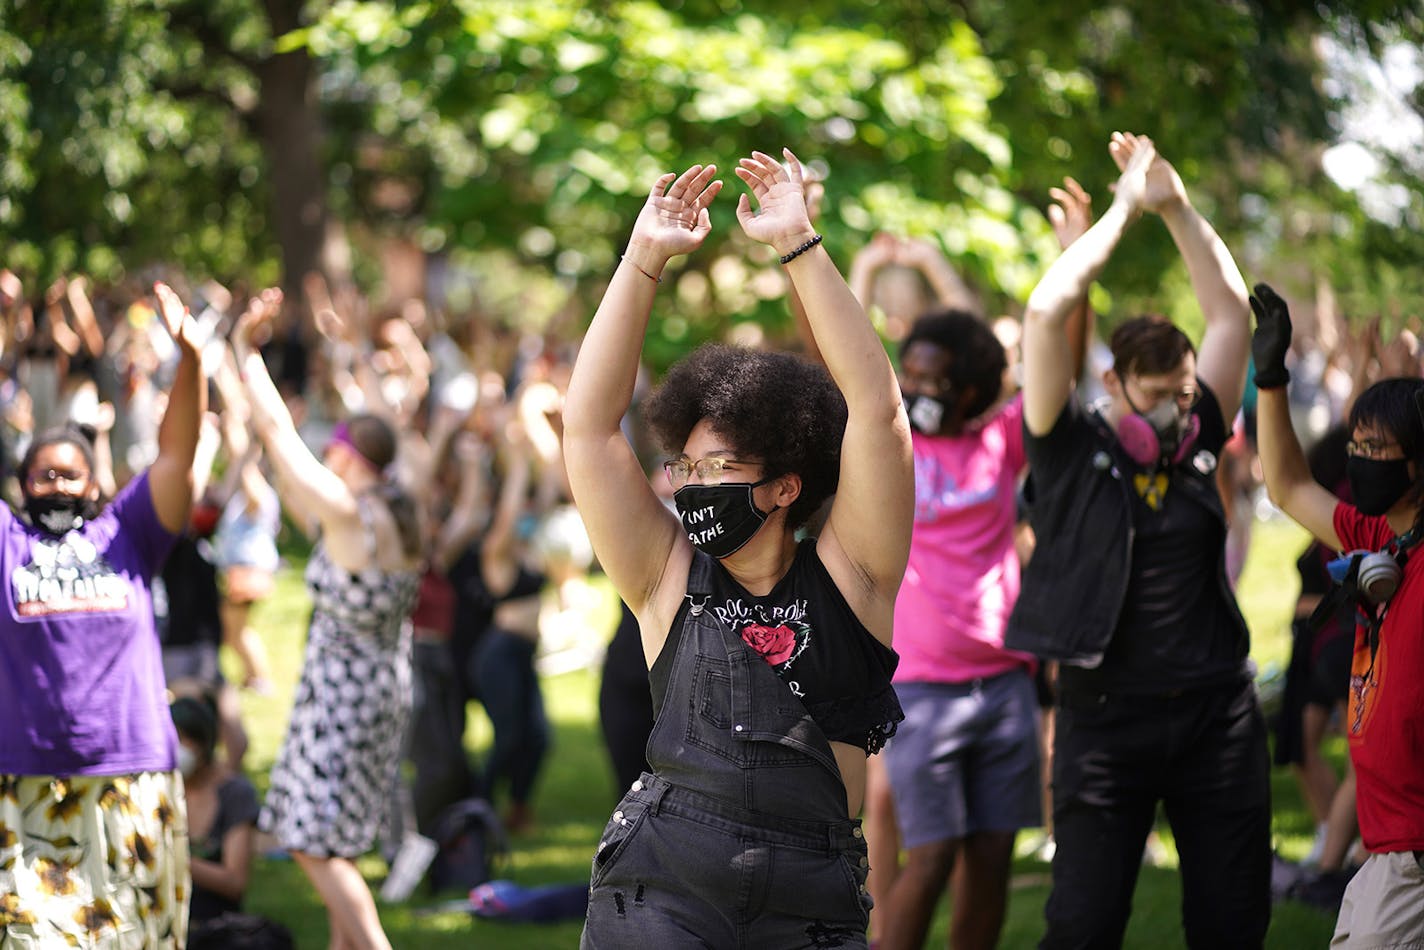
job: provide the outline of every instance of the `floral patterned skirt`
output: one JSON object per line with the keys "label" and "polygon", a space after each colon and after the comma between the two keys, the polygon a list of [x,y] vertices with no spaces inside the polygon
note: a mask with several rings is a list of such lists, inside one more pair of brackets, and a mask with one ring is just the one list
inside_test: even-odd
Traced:
{"label": "floral patterned skirt", "polygon": [[190,881],[187,830],[181,776],[176,772],[148,772],[121,776],[21,776],[0,774],[0,950],[26,950],[68,946],[114,950],[183,947],[186,941]]}

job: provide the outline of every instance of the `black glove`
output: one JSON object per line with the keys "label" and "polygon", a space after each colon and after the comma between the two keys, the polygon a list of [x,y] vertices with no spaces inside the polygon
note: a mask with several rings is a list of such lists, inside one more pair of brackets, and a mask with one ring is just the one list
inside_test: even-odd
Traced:
{"label": "black glove", "polygon": [[1287,304],[1268,284],[1258,282],[1249,301],[1257,322],[1252,339],[1252,352],[1255,368],[1255,383],[1258,389],[1272,389],[1285,386],[1290,379],[1285,364],[1285,358],[1291,342],[1292,328]]}

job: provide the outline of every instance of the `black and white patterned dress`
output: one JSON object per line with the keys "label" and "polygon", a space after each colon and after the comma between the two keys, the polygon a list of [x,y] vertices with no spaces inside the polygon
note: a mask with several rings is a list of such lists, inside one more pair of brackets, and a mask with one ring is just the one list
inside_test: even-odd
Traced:
{"label": "black and white patterned dress", "polygon": [[287,733],[271,774],[271,782],[258,827],[273,834],[284,848],[322,857],[355,857],[367,852],[386,829],[403,736],[411,706],[411,629],[408,621],[419,582],[419,574],[368,569],[354,574],[332,563],[320,542],[316,544],[304,575],[313,603],[303,667]]}

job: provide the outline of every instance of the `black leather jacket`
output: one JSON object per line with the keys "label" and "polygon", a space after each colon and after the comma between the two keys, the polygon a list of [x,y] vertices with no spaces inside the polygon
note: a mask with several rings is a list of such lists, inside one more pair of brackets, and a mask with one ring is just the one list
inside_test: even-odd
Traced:
{"label": "black leather jacket", "polygon": [[[1022,588],[1006,629],[1005,646],[1071,665],[1093,668],[1100,665],[1117,626],[1129,583],[1134,536],[1130,474],[1119,457],[1115,432],[1097,412],[1082,409],[1070,398],[1052,433],[1061,436],[1065,425],[1084,430],[1070,440],[1066,459],[1060,452],[1051,462],[1036,450],[1039,439],[1024,433],[1030,473],[1027,493],[1036,546],[1023,575]],[[1169,470],[1171,489],[1207,508],[1220,528],[1218,577],[1243,638],[1247,635],[1245,623],[1230,592],[1225,555],[1226,517],[1214,479],[1223,436],[1218,422],[1215,437],[1205,435],[1183,461]],[[1205,400],[1198,411],[1219,412],[1213,399]]]}

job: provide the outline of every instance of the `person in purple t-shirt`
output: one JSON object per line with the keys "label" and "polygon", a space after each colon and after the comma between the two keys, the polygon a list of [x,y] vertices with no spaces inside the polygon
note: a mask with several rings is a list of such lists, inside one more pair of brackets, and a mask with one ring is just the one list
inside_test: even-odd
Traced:
{"label": "person in purple t-shirt", "polygon": [[175,770],[177,740],[166,703],[158,639],[154,628],[150,583],[189,516],[193,463],[206,396],[199,365],[195,323],[175,293],[162,283],[155,285],[160,311],[181,355],[159,434],[159,455],[147,472],[132,480],[102,512],[92,447],[79,429],[59,429],[37,435],[19,468],[24,518],[0,504],[0,560],[4,605],[0,613],[0,942],[109,937],[130,934],[146,948],[181,947],[185,942],[189,883],[187,838],[181,779]]}

